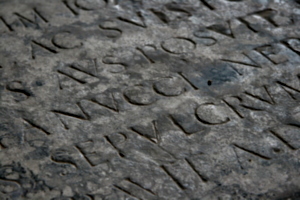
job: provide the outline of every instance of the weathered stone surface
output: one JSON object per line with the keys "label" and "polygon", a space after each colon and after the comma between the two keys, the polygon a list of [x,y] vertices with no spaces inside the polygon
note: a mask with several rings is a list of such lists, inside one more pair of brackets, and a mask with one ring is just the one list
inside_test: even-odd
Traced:
{"label": "weathered stone surface", "polygon": [[300,199],[300,108],[300,5],[298,0],[266,0],[95,0],[0,0],[0,199],[10,200],[29,199],[64,200],[178,199]]}

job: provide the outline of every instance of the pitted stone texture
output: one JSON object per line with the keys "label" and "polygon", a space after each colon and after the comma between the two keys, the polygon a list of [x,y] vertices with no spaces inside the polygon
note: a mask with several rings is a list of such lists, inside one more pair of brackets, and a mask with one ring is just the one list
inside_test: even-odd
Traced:
{"label": "pitted stone texture", "polygon": [[299,170],[300,126],[299,108],[300,92],[300,25],[300,5],[298,1],[259,0],[255,1],[237,0],[150,0],[52,0],[43,2],[36,0],[0,0],[0,199],[10,200],[27,199],[60,200],[172,199],[298,199],[300,178]]}

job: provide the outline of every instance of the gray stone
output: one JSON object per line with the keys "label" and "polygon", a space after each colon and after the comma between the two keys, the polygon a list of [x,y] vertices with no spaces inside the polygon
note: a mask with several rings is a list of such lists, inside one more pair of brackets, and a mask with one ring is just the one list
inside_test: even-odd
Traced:
{"label": "gray stone", "polygon": [[300,93],[300,5],[298,0],[283,1],[279,0],[148,0],[51,0],[47,1],[31,0],[0,0],[0,200],[64,200],[181,199],[300,199],[300,153],[300,111],[299,107]]}

